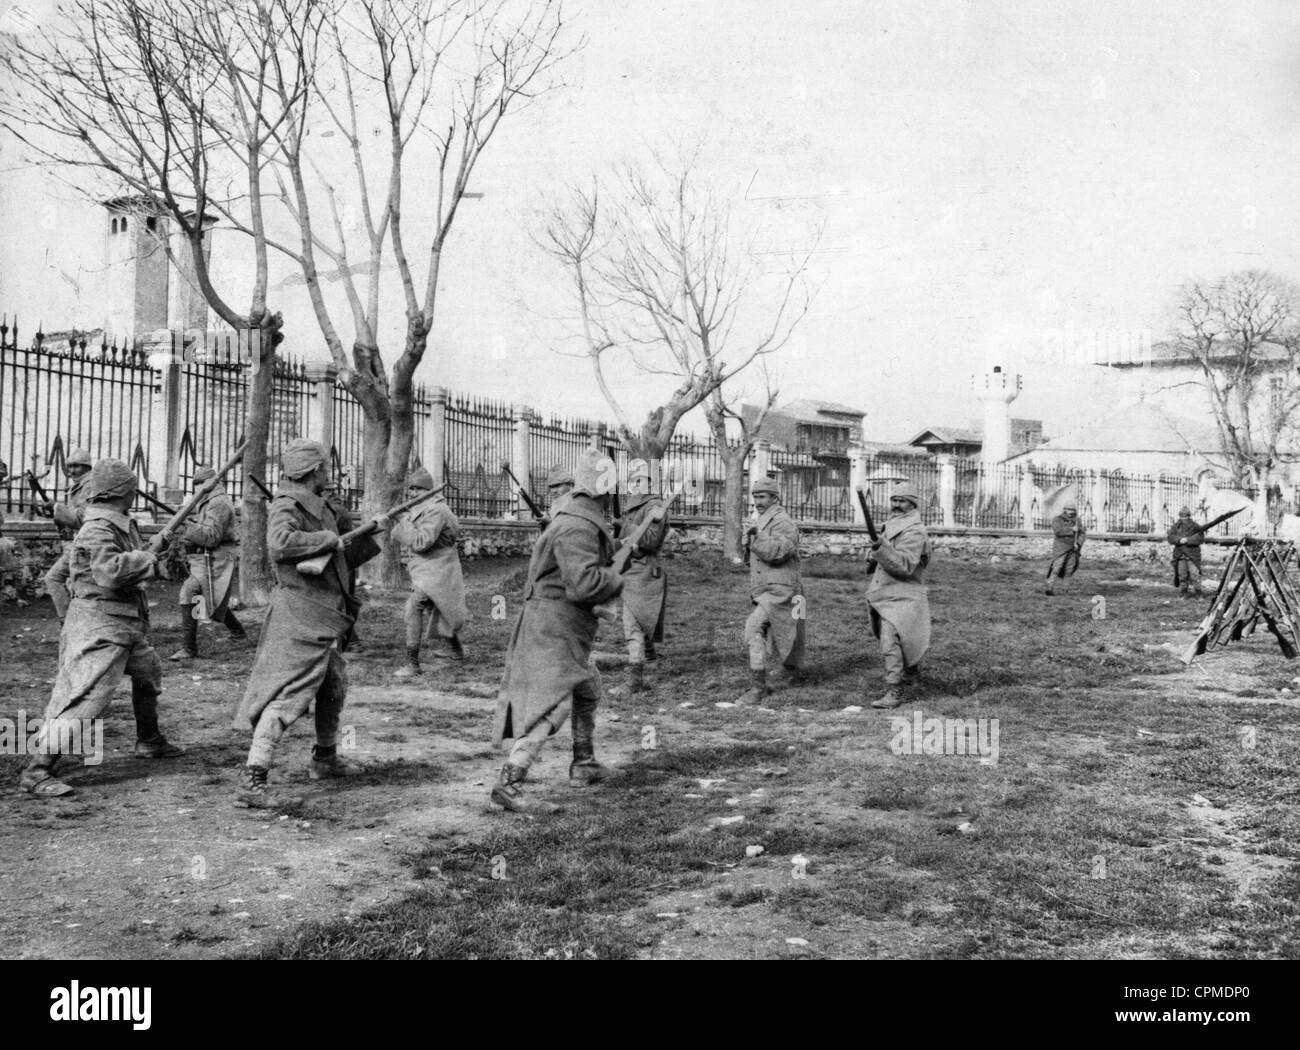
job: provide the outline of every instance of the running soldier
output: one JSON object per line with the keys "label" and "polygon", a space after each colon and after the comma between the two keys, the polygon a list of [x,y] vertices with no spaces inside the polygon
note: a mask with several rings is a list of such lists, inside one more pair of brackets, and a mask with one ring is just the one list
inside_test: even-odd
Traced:
{"label": "running soldier", "polygon": [[1167,542],[1173,545],[1174,584],[1185,598],[1195,598],[1200,596],[1201,565],[1204,528],[1193,520],[1191,509],[1183,505],[1176,521],[1167,533]]}
{"label": "running soldier", "polygon": [[[182,648],[170,656],[171,661],[188,661],[197,658],[198,600],[203,600],[203,618],[226,626],[232,638],[240,643],[247,639],[245,630],[229,606],[237,586],[239,558],[239,535],[232,501],[225,491],[224,480],[192,509],[182,536],[189,549],[188,565],[190,573],[182,585],[179,596],[183,637]],[[205,466],[195,472],[193,482],[196,489],[217,475],[213,467]]]}
{"label": "running soldier", "polygon": [[1063,506],[1062,512],[1052,519],[1051,525],[1054,536],[1052,559],[1047,571],[1046,595],[1054,595],[1054,579],[1064,579],[1073,575],[1079,566],[1080,554],[1086,535],[1086,531],[1079,517],[1076,504],[1072,500]]}
{"label": "running soldier", "polygon": [[156,575],[157,556],[145,547],[137,526],[127,513],[136,496],[136,474],[120,460],[104,459],[95,464],[85,486],[85,521],[70,546],[68,584],[71,597],[60,641],[62,658],[42,726],[34,742],[34,756],[20,778],[20,788],[43,798],[70,794],[74,789],[54,776],[64,742],[81,735],[80,730],[106,710],[123,675],[130,676],[137,738],[135,756],[148,759],[172,758],[185,752],[165,739],[158,725],[158,703],[162,674],[161,662],[148,640],[149,608],[143,582]]}
{"label": "running soldier", "polygon": [[[345,657],[359,604],[349,590],[350,571],[374,556],[381,549],[369,535],[344,546],[341,534],[349,530],[350,521],[338,517],[323,495],[329,482],[327,450],[321,444],[296,437],[285,447],[281,459],[281,481],[268,512],[267,545],[277,576],[250,679],[236,722],[253,726],[253,739],[236,793],[236,805],[265,809],[270,803],[266,786],[274,750],[285,731],[315,703],[315,742],[309,769],[311,779],[346,776],[350,770],[337,753],[338,733],[347,690]],[[326,554],[332,555],[323,573],[316,575],[300,572],[298,563]]]}
{"label": "running soldier", "polygon": [[798,527],[780,503],[779,487],[773,478],[759,478],[751,485],[751,494],[758,516],[747,529],[747,548],[750,564],[752,611],[745,624],[744,637],[748,647],[752,686],[736,701],[743,704],[757,702],[769,694],[768,668],[771,663],[781,663],[796,684],[803,681],[806,611],[801,582]]}
{"label": "running soldier", "polygon": [[[669,523],[666,514],[662,520],[651,525],[642,536],[623,576],[622,619],[628,654],[629,670],[628,693],[644,692],[644,664],[657,658],[655,644],[663,640],[667,593],[667,581],[658,555],[668,533]],[[614,536],[619,540],[632,533],[657,505],[649,494],[651,478],[650,465],[643,459],[633,459],[628,466],[629,505],[615,524]]]}
{"label": "running soldier", "polygon": [[539,537],[530,561],[522,608],[510,641],[494,726],[494,745],[513,737],[513,745],[490,800],[509,812],[554,814],[560,806],[524,795],[521,787],[548,737],[558,731],[572,712],[573,759],[568,771],[571,785],[582,787],[605,780],[611,772],[594,758],[595,715],[601,696],[601,675],[589,661],[598,626],[598,608],[619,595],[624,579],[610,568],[615,543],[606,527],[604,514],[616,477],[612,461],[591,452],[574,471],[574,488],[558,511],[553,503],[554,522]]}
{"label": "running soldier", "polygon": [[[392,537],[411,551],[407,566],[413,587],[404,610],[407,663],[393,674],[400,679],[421,675],[419,653],[425,630],[425,614],[429,616],[429,632],[444,642],[452,659],[463,660],[465,653],[458,633],[468,618],[463,577],[457,546],[459,521],[442,496],[434,496],[419,505],[393,527]],[[407,483],[407,496],[413,497],[436,488],[429,470],[422,467],[412,472]]]}
{"label": "running soldier", "polygon": [[[65,462],[65,473],[71,482],[67,503],[55,503],[53,507],[53,521],[67,536],[69,531],[74,536],[84,522],[84,512],[86,503],[85,484],[93,465],[90,453],[84,449],[75,449]],[[45,590],[52,600],[60,620],[66,619],[71,595],[67,585],[70,571],[69,560],[73,540],[69,539],[64,543],[61,555],[44,576]]]}
{"label": "running soldier", "polygon": [[879,641],[885,672],[886,693],[870,704],[874,709],[893,709],[906,702],[905,692],[919,680],[921,661],[929,647],[931,635],[931,619],[924,573],[931,556],[931,544],[918,510],[920,498],[914,486],[904,481],[895,487],[890,498],[891,512],[868,555],[869,580],[867,594],[872,632]]}

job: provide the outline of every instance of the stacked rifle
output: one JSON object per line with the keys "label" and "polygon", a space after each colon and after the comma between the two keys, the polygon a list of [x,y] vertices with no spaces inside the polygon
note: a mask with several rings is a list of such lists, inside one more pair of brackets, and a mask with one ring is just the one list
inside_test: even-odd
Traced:
{"label": "stacked rifle", "polygon": [[1278,540],[1261,540],[1246,537],[1232,549],[1209,611],[1200,626],[1196,638],[1183,655],[1183,662],[1189,664],[1196,656],[1226,645],[1254,632],[1261,621],[1274,634],[1284,655],[1290,660],[1300,654],[1300,591],[1295,573],[1300,572],[1300,557],[1293,542]]}

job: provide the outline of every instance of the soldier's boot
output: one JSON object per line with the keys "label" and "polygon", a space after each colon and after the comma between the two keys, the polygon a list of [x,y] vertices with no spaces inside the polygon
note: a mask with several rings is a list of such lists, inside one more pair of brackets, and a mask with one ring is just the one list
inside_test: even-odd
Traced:
{"label": "soldier's boot", "polygon": [[584,787],[607,780],[612,774],[611,770],[596,760],[594,753],[594,740],[595,714],[594,707],[580,707],[575,703],[572,716],[573,748],[573,760],[569,769],[570,785],[577,787]]}
{"label": "soldier's boot", "polygon": [[343,778],[351,775],[354,771],[348,763],[337,754],[337,747],[331,746],[313,745],[310,765],[308,771],[309,779],[314,780]]}
{"label": "soldier's boot", "polygon": [[1046,584],[1045,591],[1045,595],[1054,595],[1054,585],[1053,581],[1049,578]]}
{"label": "soldier's boot", "polygon": [[783,666],[786,681],[789,685],[797,687],[803,686],[807,684],[807,676],[805,671],[802,667],[787,666]]}
{"label": "soldier's boot", "polygon": [[645,693],[647,689],[644,678],[644,664],[640,662],[635,662],[628,665],[628,675],[627,694],[631,695]]}
{"label": "soldier's boot", "polygon": [[903,687],[899,685],[888,685],[884,694],[869,705],[875,709],[895,709],[908,701]]}
{"label": "soldier's boot", "polygon": [[532,798],[523,794],[522,786],[527,776],[527,769],[507,763],[502,767],[497,784],[493,787],[490,797],[491,802],[511,812],[538,815],[551,815],[562,811],[562,807],[541,799]]}
{"label": "soldier's boot", "polygon": [[652,640],[647,639],[645,646],[645,662],[653,662],[659,659],[655,644]]}
{"label": "soldier's boot", "polygon": [[461,661],[465,660],[465,651],[462,643],[457,634],[453,634],[448,641],[449,654],[451,659],[457,661]]}
{"label": "soldier's boot", "polygon": [[171,655],[170,660],[175,661],[190,661],[198,657],[197,638],[197,622],[194,612],[193,603],[181,604],[182,634],[182,648]]}
{"label": "soldier's boot", "polygon": [[269,808],[271,804],[270,794],[268,790],[268,768],[249,764],[241,770],[235,796],[235,805],[242,808],[262,809]]}
{"label": "soldier's boot", "polygon": [[39,797],[51,798],[65,796],[72,793],[76,789],[55,777],[55,771],[60,755],[35,755],[29,764],[22,772],[19,779],[19,786],[21,790]]}
{"label": "soldier's boot", "polygon": [[422,672],[419,660],[419,647],[412,648],[407,647],[407,660],[405,664],[393,673],[394,677],[403,679],[420,676]]}
{"label": "soldier's boot", "polygon": [[767,673],[765,669],[751,670],[751,687],[737,699],[736,704],[756,703],[769,695],[770,691],[767,681]]}
{"label": "soldier's boot", "polygon": [[137,739],[134,749],[135,757],[154,759],[174,758],[185,754],[185,749],[169,742],[159,729],[157,714],[157,695],[151,687],[144,683],[132,681],[132,705],[136,723]]}
{"label": "soldier's boot", "polygon": [[230,609],[227,609],[223,619],[223,624],[228,630],[232,638],[237,641],[243,641],[247,639],[247,633],[243,625]]}
{"label": "soldier's boot", "polygon": [[906,687],[913,688],[921,682],[922,672],[920,665],[908,665],[904,667],[903,676],[903,682]]}

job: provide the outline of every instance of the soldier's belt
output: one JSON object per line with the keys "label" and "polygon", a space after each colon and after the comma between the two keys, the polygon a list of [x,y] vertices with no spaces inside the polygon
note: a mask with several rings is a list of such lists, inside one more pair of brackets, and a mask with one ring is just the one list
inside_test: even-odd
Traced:
{"label": "soldier's belt", "polygon": [[93,597],[74,597],[73,601],[93,603],[102,611],[111,615],[126,616],[137,618],[142,618],[142,611],[139,605],[133,602],[125,602],[112,599]]}

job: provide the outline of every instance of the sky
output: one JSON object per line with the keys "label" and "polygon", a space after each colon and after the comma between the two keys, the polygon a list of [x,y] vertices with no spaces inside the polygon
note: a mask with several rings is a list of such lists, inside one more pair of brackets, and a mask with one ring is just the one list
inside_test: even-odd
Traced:
{"label": "sky", "polygon": [[[1259,267],[1299,279],[1300,4],[1263,2],[1069,0],[1065,2],[812,2],[591,0],[565,7],[586,45],[563,66],[564,85],[505,120],[478,167],[446,254],[433,342],[419,379],[548,411],[609,418],[574,333],[567,277],[533,242],[543,208],[572,186],[687,140],[703,142],[700,173],[734,201],[736,221],[756,233],[757,264],[776,278],[801,253],[813,249],[806,277],[812,305],[790,345],[774,363],[783,399],[818,398],[862,408],[870,440],[905,440],[927,425],[964,425],[979,415],[971,378],[996,363],[1025,377],[1012,415],[1043,419],[1049,436],[1112,411],[1126,397],[1121,376],[1086,361],[1163,337],[1176,287],[1185,280]],[[0,147],[0,216],[15,236],[0,247],[0,309],[45,302],[44,316],[93,311],[48,267],[94,269],[98,218],[22,165],[8,143]],[[298,286],[277,284],[291,322],[286,348],[313,358],[323,355]],[[662,399],[671,383],[616,366],[613,383],[636,418]],[[34,266],[32,237],[50,239],[33,201],[58,200],[63,241]],[[407,222],[418,229],[419,197],[430,184],[413,171]],[[385,338],[396,344],[403,317],[395,299],[384,320]],[[758,324],[771,304],[770,285],[760,285],[749,305]],[[231,245],[227,279],[239,283],[238,249]],[[13,5],[0,0],[0,29],[14,24]]]}

